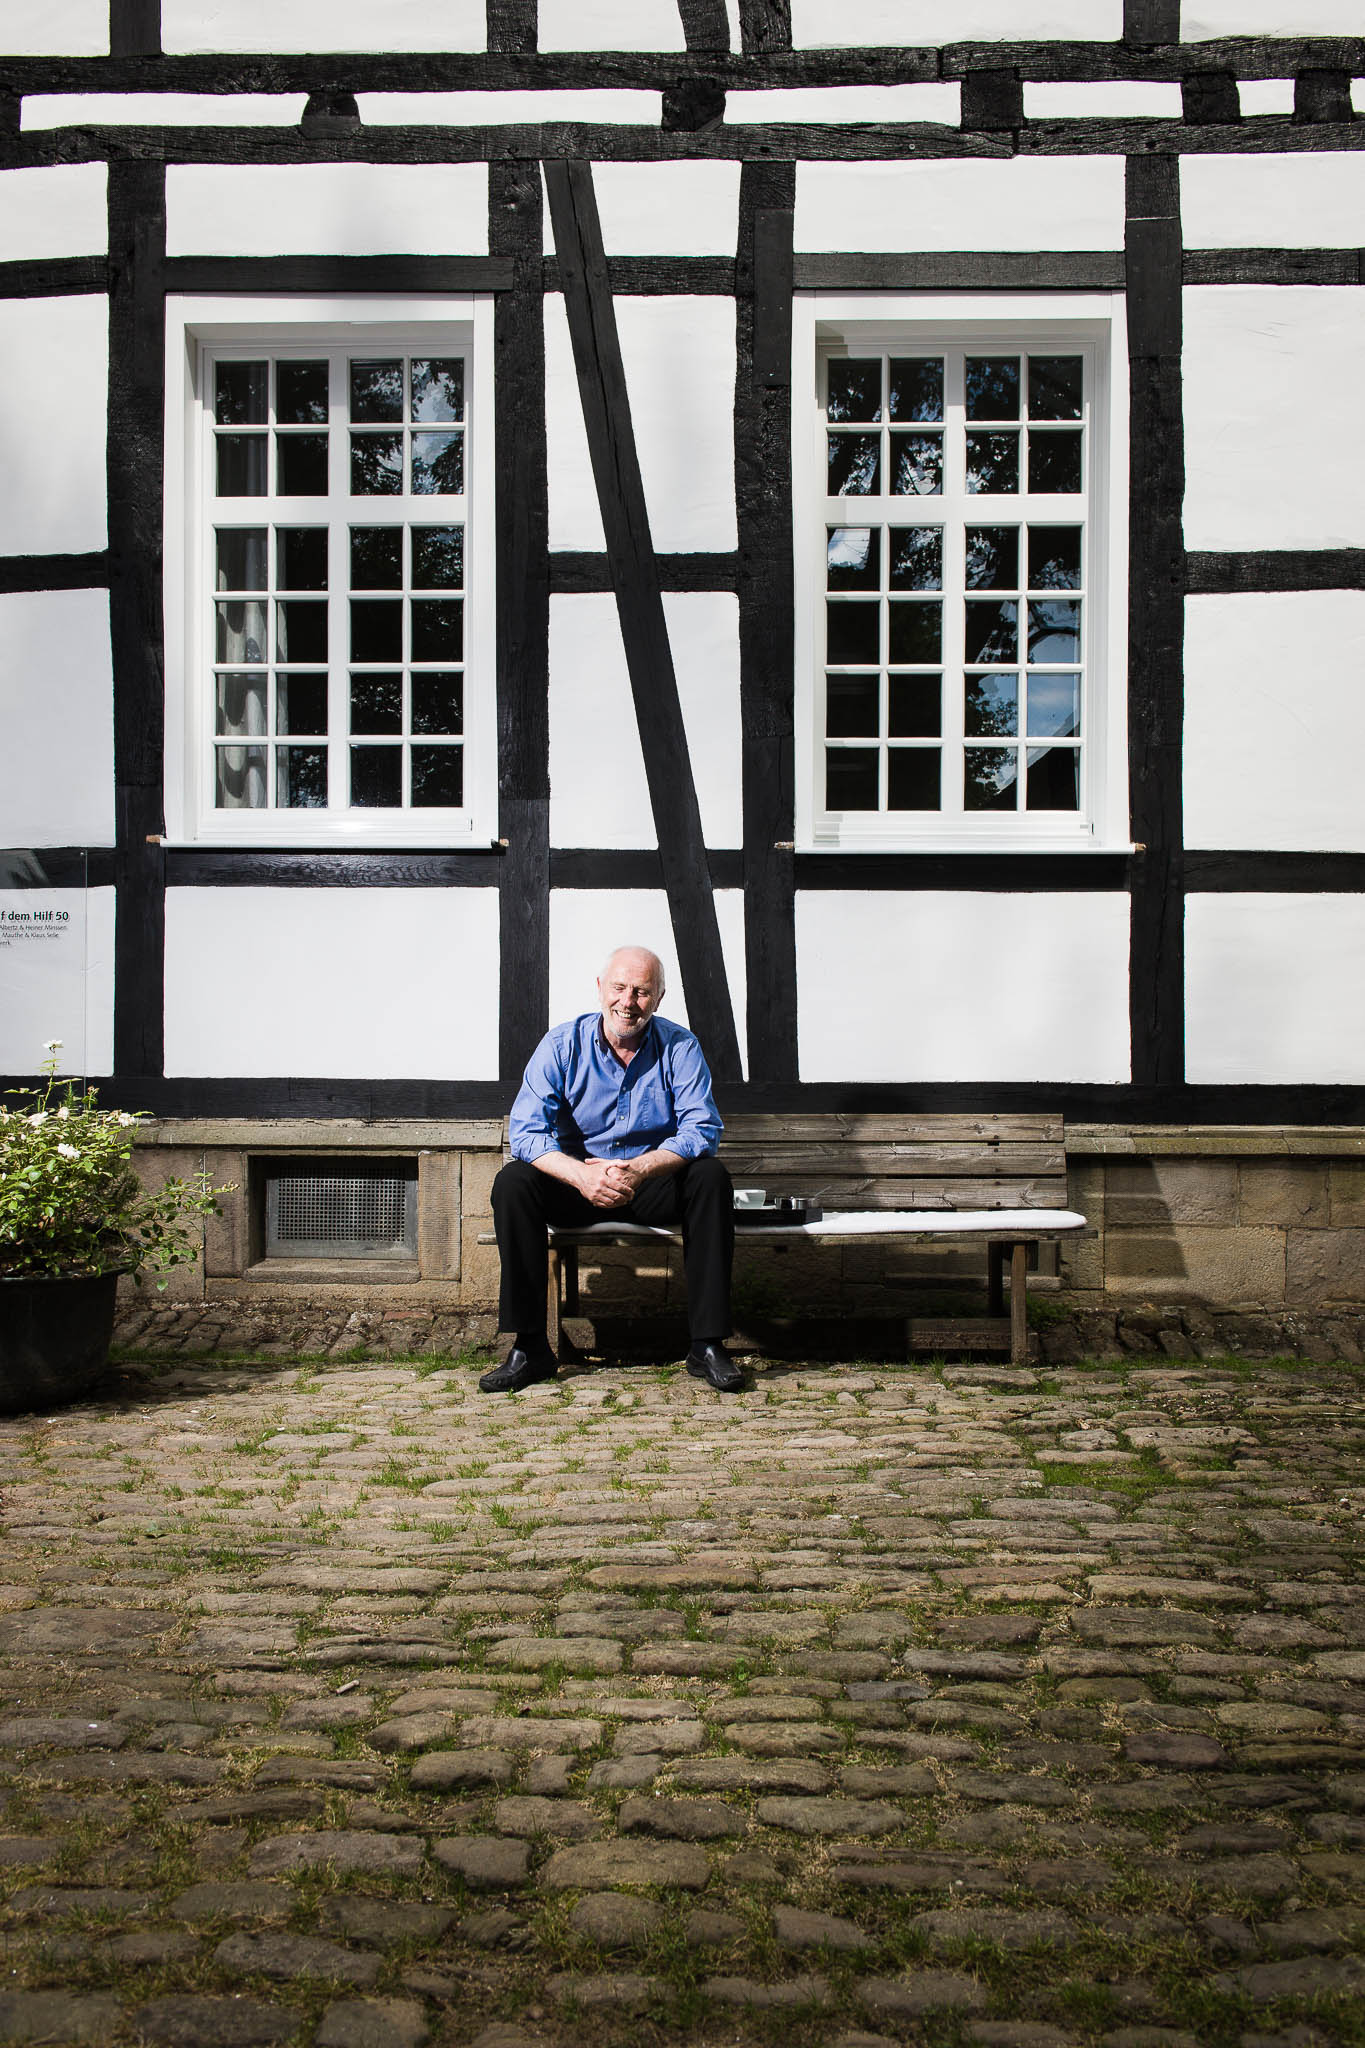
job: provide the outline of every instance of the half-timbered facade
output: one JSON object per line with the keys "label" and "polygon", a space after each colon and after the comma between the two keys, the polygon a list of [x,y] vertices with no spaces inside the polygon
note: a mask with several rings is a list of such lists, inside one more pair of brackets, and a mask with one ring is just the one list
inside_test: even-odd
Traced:
{"label": "half-timbered facade", "polygon": [[668,1011],[701,1032],[728,1118],[778,1117],[854,1181],[905,1120],[990,1114],[1055,1120],[1099,1238],[1067,1274],[1076,1287],[1320,1305],[1357,1298],[1365,1272],[1365,810],[1358,797],[1365,655],[1365,41],[1355,0],[429,0],[8,0],[0,30],[0,861],[0,1073],[32,1075],[50,1038],[115,1101],[155,1110],[168,1154],[211,1154],[243,1187],[208,1247],[208,1284],[342,1276],[486,1296],[486,1181],[522,1062],[548,1021],[589,1006],[599,959],[621,939],[652,945],[669,963]]}

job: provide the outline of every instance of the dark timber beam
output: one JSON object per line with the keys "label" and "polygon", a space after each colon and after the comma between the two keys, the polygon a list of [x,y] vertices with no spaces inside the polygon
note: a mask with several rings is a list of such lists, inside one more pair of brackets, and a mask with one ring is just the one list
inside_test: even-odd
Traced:
{"label": "dark timber beam", "polygon": [[0,74],[9,93],[132,91],[268,92],[481,90],[590,88],[666,90],[704,72],[723,85],[737,87],[893,83],[963,77],[968,71],[1005,67],[1030,80],[1147,78],[1176,79],[1189,72],[1224,71],[1243,79],[1298,77],[1315,72],[1360,76],[1365,69],[1365,36],[1243,36],[1196,42],[1011,41],[792,50],[787,0],[742,0],[743,52],[536,52],[525,47],[531,0],[500,0],[500,45],[481,52],[234,54],[0,57]]}
{"label": "dark timber beam", "polygon": [[513,287],[496,300],[494,331],[496,438],[496,612],[499,832],[507,842],[506,858],[499,863],[500,918],[499,1071],[504,1087],[514,1090],[533,1048],[548,1025],[549,883],[549,765],[548,686],[549,582],[544,320],[541,269],[543,205],[539,165],[493,164],[489,174],[489,249],[512,265]]}
{"label": "dark timber beam", "polygon": [[[1043,1112],[1061,1116],[1069,1123],[1260,1125],[1365,1125],[1365,1087],[1348,1084],[1255,1085],[1207,1084],[1162,1088],[1075,1084],[885,1083],[780,1085],[736,1084],[725,1089],[726,1112],[819,1115]],[[220,1079],[202,1077],[116,1081],[101,1088],[103,1107],[147,1110],[160,1117],[300,1117],[382,1119],[502,1118],[508,1106],[502,1082],[471,1080],[369,1082],[345,1077],[302,1080],[276,1077]],[[31,1088],[32,1075],[0,1076],[0,1091]]]}
{"label": "dark timber beam", "polygon": [[741,171],[736,316],[737,362],[734,426],[739,573],[741,721],[748,1038],[751,1073],[770,1083],[795,1082],[798,1074],[793,826],[794,563],[791,512],[791,341],[795,164],[748,164]]}
{"label": "dark timber beam", "polygon": [[1365,548],[1341,548],[1337,549],[1216,552],[1193,552],[1188,556],[1187,587],[1190,594],[1365,589]]}
{"label": "dark timber beam", "polygon": [[1124,0],[1123,17],[1123,41],[1130,46],[1141,48],[1178,43],[1180,39],[1180,0]]}
{"label": "dark timber beam", "polygon": [[163,824],[162,505],[163,501],[165,173],[157,164],[110,164],[108,196],[110,292],[108,458],[108,564],[113,678],[116,866],[114,1072],[128,1080],[160,1076],[163,1066],[164,897]]}
{"label": "dark timber beam", "polygon": [[85,554],[64,554],[6,557],[0,558],[0,593],[11,593],[96,588],[108,584],[111,575],[108,551]]}
{"label": "dark timber beam", "polygon": [[159,57],[161,53],[161,0],[110,0],[109,49],[111,57]]}
{"label": "dark timber beam", "polygon": [[1130,158],[1127,167],[1125,248],[1130,369],[1129,748],[1131,834],[1146,855],[1134,868],[1130,934],[1130,1021],[1134,1085],[1170,1086],[1184,1078],[1183,826],[1182,761],[1185,564],[1182,523],[1184,455],[1181,371],[1182,323],[1182,251],[1177,158]]}
{"label": "dark timber beam", "polygon": [[590,166],[582,163],[546,163],[545,179],[582,404],[670,911],[689,1015],[719,1082],[739,1080],[740,1056],[704,839],[655,560]]}
{"label": "dark timber beam", "polygon": [[537,0],[486,0],[486,27],[488,52],[502,54],[531,54],[537,50]]}
{"label": "dark timber beam", "polygon": [[730,32],[728,15],[724,0],[678,0],[678,7],[688,52],[730,52]]}

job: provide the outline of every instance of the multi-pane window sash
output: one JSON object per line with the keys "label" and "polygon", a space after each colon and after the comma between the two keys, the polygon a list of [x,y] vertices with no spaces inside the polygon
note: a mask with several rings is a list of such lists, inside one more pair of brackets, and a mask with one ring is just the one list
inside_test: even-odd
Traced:
{"label": "multi-pane window sash", "polygon": [[1049,340],[1047,345],[850,346],[820,362],[824,482],[816,695],[818,746],[816,817],[837,830],[881,820],[883,829],[1023,830],[1081,824],[1087,805],[1087,681],[1094,349]]}
{"label": "multi-pane window sash", "polygon": [[215,812],[458,813],[464,804],[465,683],[467,348],[300,346],[284,349],[218,348],[206,357],[204,399],[208,414],[206,560],[208,685],[212,704],[210,802]]}

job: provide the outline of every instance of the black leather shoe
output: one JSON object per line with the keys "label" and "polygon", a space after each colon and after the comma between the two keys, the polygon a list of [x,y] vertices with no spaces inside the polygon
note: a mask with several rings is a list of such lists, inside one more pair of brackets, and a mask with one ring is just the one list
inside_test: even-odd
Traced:
{"label": "black leather shoe", "polygon": [[508,1392],[519,1391],[537,1383],[554,1378],[557,1371],[557,1359],[545,1340],[541,1347],[530,1350],[514,1345],[504,1362],[483,1375],[478,1382],[479,1390],[487,1392]]}
{"label": "black leather shoe", "polygon": [[690,1349],[685,1362],[689,1375],[704,1379],[718,1392],[738,1392],[743,1386],[742,1371],[720,1342],[695,1342]]}

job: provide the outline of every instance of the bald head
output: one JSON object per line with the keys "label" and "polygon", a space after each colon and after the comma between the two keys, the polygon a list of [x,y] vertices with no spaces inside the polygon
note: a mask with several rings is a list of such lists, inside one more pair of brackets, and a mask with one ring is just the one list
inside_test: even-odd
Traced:
{"label": "bald head", "polygon": [[609,956],[602,969],[599,983],[604,984],[614,978],[628,976],[631,981],[638,984],[650,979],[655,990],[656,1000],[664,993],[664,967],[658,955],[646,948],[633,945],[617,947]]}
{"label": "bald head", "polygon": [[627,1052],[639,1044],[664,992],[663,967],[657,955],[644,947],[624,946],[612,951],[597,981],[604,1031],[610,1044]]}

